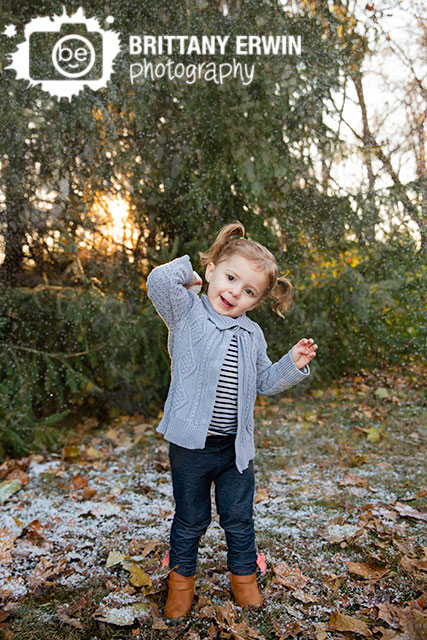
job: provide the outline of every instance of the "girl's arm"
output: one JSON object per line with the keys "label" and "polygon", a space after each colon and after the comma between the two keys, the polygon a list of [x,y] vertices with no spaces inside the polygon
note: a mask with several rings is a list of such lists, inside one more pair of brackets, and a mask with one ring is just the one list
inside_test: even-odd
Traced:
{"label": "girl's arm", "polygon": [[193,282],[193,270],[189,255],[185,255],[165,264],[157,267],[152,270],[147,279],[147,284],[148,296],[153,303],[157,311],[169,328],[184,319],[188,313],[192,302],[191,297],[197,294],[188,291],[187,287]]}
{"label": "girl's arm", "polygon": [[257,393],[264,395],[272,395],[280,392],[295,385],[306,378],[311,373],[307,363],[301,370],[296,365],[291,354],[292,349],[278,361],[273,364],[267,354],[267,344],[260,328],[260,346],[257,358]]}

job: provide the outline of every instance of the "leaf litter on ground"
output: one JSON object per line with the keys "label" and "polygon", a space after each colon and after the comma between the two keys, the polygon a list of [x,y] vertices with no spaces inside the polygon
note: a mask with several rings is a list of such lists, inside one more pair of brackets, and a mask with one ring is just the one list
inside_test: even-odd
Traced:
{"label": "leaf litter on ground", "polygon": [[[0,592],[3,602],[0,612],[0,631],[17,638],[74,638],[79,631],[87,640],[118,637],[127,628],[133,637],[179,638],[256,638],[327,640],[369,637],[380,640],[423,640],[427,616],[427,541],[425,535],[425,464],[421,445],[426,439],[420,371],[414,366],[406,371],[373,372],[343,379],[335,388],[314,391],[301,399],[284,396],[259,400],[256,415],[257,465],[256,522],[258,548],[264,555],[266,573],[258,578],[266,601],[262,611],[243,611],[231,601],[226,564],[226,543],[216,515],[201,543],[193,614],[180,622],[166,622],[161,615],[166,593],[165,580],[169,570],[163,565],[174,508],[166,444],[154,432],[154,425],[135,417],[122,417],[104,430],[68,443],[57,455],[34,455],[18,460],[7,460],[0,467],[0,480],[5,488],[0,523]],[[373,428],[379,437],[367,437]],[[90,595],[96,582],[96,598]]]}

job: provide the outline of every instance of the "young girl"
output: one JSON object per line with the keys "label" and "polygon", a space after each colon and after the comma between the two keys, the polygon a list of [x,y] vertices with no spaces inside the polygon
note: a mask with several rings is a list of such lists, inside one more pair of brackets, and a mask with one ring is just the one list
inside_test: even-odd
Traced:
{"label": "young girl", "polygon": [[206,267],[207,294],[200,295],[193,289],[202,284],[187,254],[154,269],[147,279],[148,294],[169,330],[168,345],[171,362],[171,381],[162,419],[157,429],[170,443],[169,455],[176,508],[170,535],[170,567],[168,595],[164,613],[167,618],[177,618],[186,615],[191,609],[194,593],[194,581],[199,541],[211,521],[211,483],[215,483],[215,498],[221,526],[225,531],[228,550],[227,563],[231,576],[231,588],[236,603],[241,606],[262,606],[262,599],[256,583],[256,554],[253,515],[254,473],[254,405],[257,393],[267,395],[279,393],[309,376],[308,364],[315,355],[317,347],[312,339],[301,339],[274,365],[266,354],[267,345],[261,328],[245,314],[271,295],[275,300],[274,310],[280,314],[289,307],[293,288],[285,277],[277,278],[277,263],[270,251],[255,241],[244,238],[245,229],[239,221],[223,226],[212,246],[205,253],[199,252],[201,265]]}

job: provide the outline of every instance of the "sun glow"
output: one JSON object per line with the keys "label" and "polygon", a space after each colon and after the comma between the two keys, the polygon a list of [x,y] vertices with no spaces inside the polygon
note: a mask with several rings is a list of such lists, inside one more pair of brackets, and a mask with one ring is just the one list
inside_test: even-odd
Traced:
{"label": "sun glow", "polygon": [[120,245],[124,248],[133,249],[138,235],[137,231],[131,219],[129,203],[125,198],[118,196],[113,198],[103,197],[99,199],[93,210],[96,217],[99,232],[104,240],[108,241],[110,245]]}

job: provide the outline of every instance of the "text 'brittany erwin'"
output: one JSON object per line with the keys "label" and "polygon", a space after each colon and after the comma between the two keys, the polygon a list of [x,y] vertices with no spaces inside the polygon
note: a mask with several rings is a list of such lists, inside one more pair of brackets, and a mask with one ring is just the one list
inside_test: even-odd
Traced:
{"label": "text 'brittany erwin'", "polygon": [[[174,53],[185,55],[212,55],[219,54],[224,55],[229,44],[230,36],[206,36],[164,35],[158,36],[146,35],[140,36],[132,34],[129,38],[129,54],[134,55],[170,55]],[[300,55],[302,48],[302,39],[300,35],[294,36],[286,35],[274,36],[243,35],[234,37],[234,55]]]}

